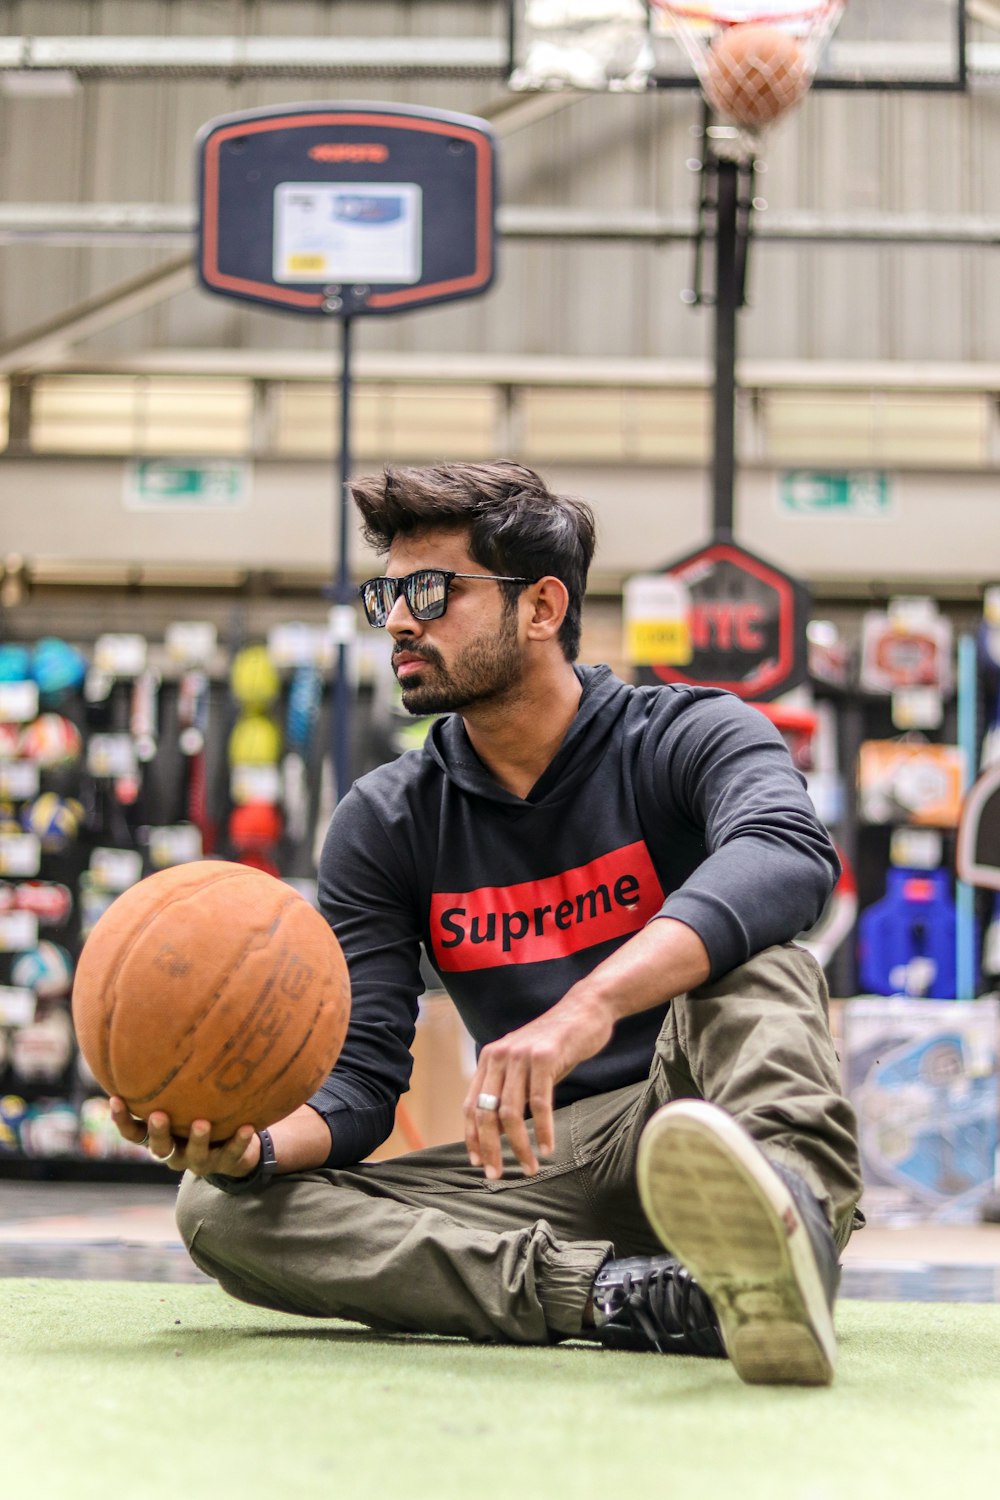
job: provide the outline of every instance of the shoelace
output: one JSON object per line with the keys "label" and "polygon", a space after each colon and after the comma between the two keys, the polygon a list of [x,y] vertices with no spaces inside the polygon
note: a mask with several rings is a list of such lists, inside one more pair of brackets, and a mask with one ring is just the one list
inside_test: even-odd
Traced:
{"label": "shoelace", "polygon": [[673,1346],[683,1346],[709,1357],[721,1353],[720,1337],[703,1295],[688,1271],[683,1266],[676,1264],[649,1267],[637,1281],[627,1270],[622,1277],[623,1311],[632,1323],[637,1326],[658,1352],[665,1353]]}

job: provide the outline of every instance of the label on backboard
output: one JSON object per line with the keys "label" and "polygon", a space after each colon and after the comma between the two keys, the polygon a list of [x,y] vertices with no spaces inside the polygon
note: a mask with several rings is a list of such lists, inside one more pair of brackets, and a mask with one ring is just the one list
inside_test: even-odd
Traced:
{"label": "label on backboard", "polygon": [[274,198],[273,279],[282,283],[326,281],[337,284],[414,284],[422,275],[422,189],[415,183],[283,183],[277,185]]}

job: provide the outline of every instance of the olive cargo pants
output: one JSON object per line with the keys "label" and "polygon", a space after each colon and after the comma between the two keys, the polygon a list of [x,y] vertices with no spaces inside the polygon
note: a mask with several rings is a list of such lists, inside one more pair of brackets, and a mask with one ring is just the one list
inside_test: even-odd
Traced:
{"label": "olive cargo pants", "polygon": [[729,1112],[773,1160],[799,1173],[824,1205],[839,1249],[849,1238],[861,1185],[853,1112],[841,1093],[828,1021],[826,984],[819,966],[805,951],[789,945],[768,950],[723,978],[670,1004],[647,1081],[577,1102],[556,1112],[556,1150],[533,1179],[525,1177],[509,1152],[502,1180],[491,1182],[469,1165],[463,1144],[434,1147],[384,1162],[279,1176],[261,1193],[229,1196],[203,1180],[185,1174],[178,1199],[178,1224],[194,1262],[240,1300],[296,1314],[357,1320],[379,1331],[449,1334],[477,1339],[537,1343],[578,1333],[595,1274],[607,1256],[663,1252],[644,1217],[633,1178],[638,1139],[648,1117],[666,1101],[682,1097],[703,1097]]}

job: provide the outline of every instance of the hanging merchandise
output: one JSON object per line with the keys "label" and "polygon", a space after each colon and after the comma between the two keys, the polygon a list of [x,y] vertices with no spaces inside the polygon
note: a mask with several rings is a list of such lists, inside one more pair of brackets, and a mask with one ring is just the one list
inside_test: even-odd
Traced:
{"label": "hanging merchandise", "polygon": [[99,636],[95,642],[91,669],[112,679],[120,678],[131,679],[140,675],[147,667],[148,644],[145,637],[137,633],[106,633]]}
{"label": "hanging merchandise", "polygon": [[10,1093],[0,1097],[0,1157],[21,1154],[20,1128],[28,1110],[27,1100],[18,1095]]}
{"label": "hanging merchandise", "polygon": [[260,802],[246,802],[234,808],[230,816],[228,829],[229,841],[238,862],[278,875],[277,847],[283,833],[283,820],[277,807],[270,803]]}
{"label": "hanging merchandise", "polygon": [[32,680],[19,677],[0,677],[0,723],[8,725],[24,725],[37,717],[39,712],[39,696],[37,684]]}
{"label": "hanging merchandise", "polygon": [[229,836],[231,844],[237,853],[270,851],[280,838],[283,826],[280,812],[272,803],[248,802],[233,809],[229,822]]}
{"label": "hanging merchandise", "polygon": [[57,882],[34,880],[12,886],[0,887],[0,911],[9,892],[12,909],[27,912],[35,916],[42,925],[53,927],[63,927],[68,921],[73,911],[73,895],[68,886]]}
{"label": "hanging merchandise", "polygon": [[80,877],[78,891],[81,939],[85,940],[90,934],[99,919],[115,900],[117,893],[108,891],[98,886],[89,872],[85,871]]}
{"label": "hanging merchandise", "polygon": [[94,888],[117,895],[129,888],[141,878],[143,873],[142,855],[137,850],[109,847],[96,847],[91,851],[89,863],[89,875]]}
{"label": "hanging merchandise", "polygon": [[207,751],[211,688],[207,673],[198,667],[184,672],[178,684],[177,710],[179,733],[178,746],[183,762],[183,776],[182,813],[199,832],[203,854],[214,853],[216,833],[215,819],[210,815],[208,802]]}
{"label": "hanging merchandise", "polygon": [[32,990],[39,999],[51,999],[65,996],[71,987],[73,972],[73,962],[70,954],[62,945],[43,939],[36,947],[19,955],[12,965],[11,978],[14,985]]}
{"label": "hanging merchandise", "polygon": [[75,1047],[75,1038],[68,1010],[60,1006],[51,1009],[48,1014],[25,1026],[14,1029],[11,1038],[11,1065],[15,1077],[23,1084],[52,1086],[59,1083],[71,1063]]}
{"label": "hanging merchandise", "polygon": [[870,994],[936,999],[955,999],[956,987],[956,913],[949,874],[943,870],[928,870],[888,869],[886,896],[863,911],[858,922],[859,977],[862,989]]}
{"label": "hanging merchandise", "polygon": [[30,654],[29,649],[17,643],[3,642],[0,646],[0,683],[21,682],[28,680],[31,676],[30,667]]}
{"label": "hanging merchandise", "polygon": [[908,740],[870,740],[861,744],[858,760],[858,781],[861,818],[870,824],[908,823],[920,826],[948,828],[958,826],[966,773],[966,757],[960,746],[935,744]]}
{"label": "hanging merchandise", "polygon": [[943,718],[943,698],[954,686],[953,633],[950,621],[940,614],[934,599],[920,597],[891,599],[887,612],[868,612],[863,619],[859,683],[864,690],[892,695],[892,722],[900,731],[939,729]]}
{"label": "hanging merchandise", "polygon": [[57,705],[79,690],[86,676],[87,662],[82,653],[64,640],[53,637],[46,637],[37,641],[31,653],[30,662],[30,673],[37,684],[41,701],[47,705]]}
{"label": "hanging merchandise", "polygon": [[41,715],[25,727],[22,733],[19,748],[19,754],[45,770],[62,769],[76,764],[80,759],[82,752],[82,740],[79,729],[71,720],[57,713],[48,712]]}
{"label": "hanging merchandise", "polygon": [[277,763],[281,750],[281,730],[276,722],[260,713],[243,714],[237,721],[230,736],[229,745],[229,756],[232,766],[271,766]]}
{"label": "hanging merchandise", "polygon": [[155,826],[148,829],[148,849],[149,863],[155,871],[200,859],[205,855],[201,830],[193,823],[177,823],[179,824]]}
{"label": "hanging merchandise", "polygon": [[21,725],[15,722],[0,722],[0,761],[13,761],[21,754],[23,729]]}
{"label": "hanging merchandise", "polygon": [[279,697],[281,688],[280,678],[267,646],[263,644],[245,646],[237,652],[233,660],[230,675],[230,686],[234,699],[245,708],[260,710],[268,707]]}
{"label": "hanging merchandise", "polygon": [[0,910],[0,953],[19,953],[36,947],[38,942],[38,919],[33,913],[21,911],[9,907],[5,910]]}
{"label": "hanging merchandise", "polygon": [[77,838],[84,815],[84,808],[77,799],[60,797],[55,792],[44,792],[21,810],[21,825],[25,832],[38,838],[42,850],[47,853],[59,853]]}
{"label": "hanging merchandise", "polygon": [[111,1117],[109,1100],[102,1096],[94,1096],[82,1100],[79,1113],[78,1140],[80,1153],[85,1157],[101,1160],[130,1160],[146,1163],[149,1158],[145,1147],[127,1141],[120,1135]]}
{"label": "hanging merchandise", "polygon": [[138,675],[133,682],[131,694],[129,728],[134,744],[136,757],[141,765],[154,760],[157,750],[158,722],[158,702],[160,687],[159,673],[147,670]]}
{"label": "hanging merchandise", "polygon": [[231,771],[230,790],[232,801],[237,804],[248,801],[263,801],[276,803],[280,800],[281,784],[279,766],[282,744],[281,728],[276,722],[260,713],[246,713],[238,719],[230,735],[228,748]]}
{"label": "hanging merchandise", "polygon": [[76,1112],[69,1102],[61,1100],[43,1100],[30,1106],[20,1126],[19,1132],[23,1150],[31,1157],[53,1158],[75,1154],[78,1142],[79,1121]]}
{"label": "hanging merchandise", "polygon": [[131,848],[135,842],[125,809],[133,804],[138,792],[138,764],[134,742],[130,734],[104,729],[111,717],[113,680],[91,672],[88,677],[88,720],[93,730],[86,744],[85,759],[86,775],[80,791],[87,831],[100,842],[116,847]]}
{"label": "hanging merchandise", "polygon": [[282,762],[282,780],[287,836],[294,850],[303,847],[308,839],[310,795],[308,769],[322,701],[322,676],[318,666],[307,665],[296,667],[290,678],[286,711],[285,736],[286,753]]}
{"label": "hanging merchandise", "polygon": [[846,688],[849,682],[851,665],[851,652],[835,624],[826,620],[811,620],[806,627],[809,677],[815,681],[828,684],[835,687]]}

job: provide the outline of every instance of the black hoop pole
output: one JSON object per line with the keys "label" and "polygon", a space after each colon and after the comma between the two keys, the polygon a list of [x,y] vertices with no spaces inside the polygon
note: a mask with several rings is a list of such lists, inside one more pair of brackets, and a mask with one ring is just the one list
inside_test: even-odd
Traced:
{"label": "black hoop pole", "polygon": [[331,708],[332,712],[331,743],[336,801],[340,801],[349,789],[351,781],[351,739],[350,640],[343,611],[352,608],[354,601],[348,562],[348,528],[349,518],[348,485],[351,471],[352,319],[348,314],[342,318],[339,419],[340,425],[339,458],[339,483],[335,506],[338,556],[336,577],[331,591],[333,599],[337,653]]}
{"label": "black hoop pole", "polygon": [[720,540],[732,540],[734,529],[734,498],[737,466],[736,443],[736,402],[737,314],[744,305],[753,202],[754,162],[715,156],[709,148],[703,168],[714,178],[714,248],[715,252],[714,317],[713,526],[713,535]]}
{"label": "black hoop pole", "polygon": [[733,536],[735,474],[736,326],[740,297],[738,262],[739,167],[735,161],[717,160],[714,165],[717,184],[716,194],[714,331],[715,339],[713,479],[713,532],[716,540],[729,539]]}

